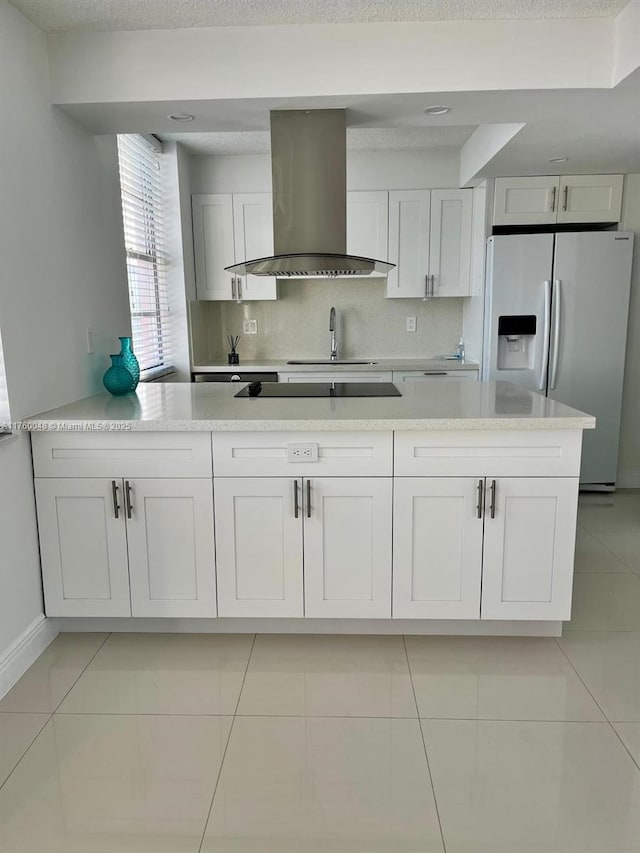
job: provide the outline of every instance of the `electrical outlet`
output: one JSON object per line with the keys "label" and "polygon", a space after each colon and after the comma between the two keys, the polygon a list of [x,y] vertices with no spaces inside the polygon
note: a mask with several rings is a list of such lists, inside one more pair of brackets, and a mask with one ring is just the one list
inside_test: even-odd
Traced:
{"label": "electrical outlet", "polygon": [[248,335],[251,334],[257,334],[257,320],[243,320],[243,333]]}
{"label": "electrical outlet", "polygon": [[318,461],[318,443],[302,443],[300,444],[288,444],[287,446],[288,462],[314,462]]}
{"label": "electrical outlet", "polygon": [[417,322],[417,318],[414,316],[410,316],[406,318],[406,332],[416,332]]}

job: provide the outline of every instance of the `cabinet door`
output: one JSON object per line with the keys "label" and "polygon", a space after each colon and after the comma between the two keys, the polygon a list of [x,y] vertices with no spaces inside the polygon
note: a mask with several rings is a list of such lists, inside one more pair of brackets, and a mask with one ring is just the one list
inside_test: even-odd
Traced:
{"label": "cabinet door", "polygon": [[[266,478],[215,478],[214,492],[217,544],[218,616],[273,617],[303,617],[302,498],[302,481],[289,478]],[[294,485],[298,485],[298,515],[296,519]]]}
{"label": "cabinet door", "polygon": [[594,222],[620,222],[623,184],[623,175],[580,175],[578,176],[564,176],[560,178],[558,213],[557,221],[571,223]]}
{"label": "cabinet door", "polygon": [[[272,196],[268,193],[255,193],[251,194],[233,194],[234,241],[236,262],[269,256],[273,254],[273,223]],[[249,275],[240,277],[240,298],[244,300],[272,300],[277,298],[277,283],[275,277]]]}
{"label": "cabinet door", "polygon": [[[578,490],[578,478],[532,478],[502,478],[494,481],[487,479],[482,597],[481,615],[483,619],[570,620]],[[495,481],[494,518],[491,519],[492,487]]]}
{"label": "cabinet door", "polygon": [[347,193],[347,253],[381,260],[387,260],[388,254],[388,191],[353,191]]}
{"label": "cabinet door", "polygon": [[389,196],[389,262],[396,264],[395,268],[389,271],[387,279],[387,298],[422,298],[427,295],[427,277],[429,270],[430,190],[414,190],[412,191],[390,191]]}
{"label": "cabinet door", "polygon": [[429,273],[431,277],[431,295],[435,297],[464,297],[470,295],[471,237],[472,210],[473,194],[471,188],[458,190],[431,190],[431,201]]}
{"label": "cabinet door", "polygon": [[483,519],[478,517],[478,480],[470,478],[396,478],[394,488],[393,618],[479,619],[482,561]]}
{"label": "cabinet door", "polygon": [[[46,615],[51,616],[131,616],[125,515],[121,480],[78,478],[36,478],[35,483]],[[117,490],[114,503],[114,483]]]}
{"label": "cabinet door", "polygon": [[304,480],[304,554],[305,616],[313,618],[389,618],[391,614],[392,535],[392,478],[357,478],[316,478]]}
{"label": "cabinet door", "polygon": [[232,274],[223,269],[235,262],[232,195],[228,194],[192,195],[192,202],[196,287],[196,295],[199,300],[232,300]]}
{"label": "cabinet door", "polygon": [[493,224],[498,225],[554,224],[557,218],[559,178],[556,176],[531,176],[533,177],[496,178],[495,183],[494,211]]}
{"label": "cabinet door", "polygon": [[127,524],[132,615],[144,617],[212,617],[216,616],[214,534],[212,486],[210,479],[136,479],[125,482],[125,492],[129,488],[129,501],[125,500]]}

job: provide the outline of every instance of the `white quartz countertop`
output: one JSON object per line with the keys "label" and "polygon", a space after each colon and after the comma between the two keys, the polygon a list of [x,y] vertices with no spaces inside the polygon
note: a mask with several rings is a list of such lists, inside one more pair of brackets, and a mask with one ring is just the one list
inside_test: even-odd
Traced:
{"label": "white quartz countertop", "polygon": [[362,356],[353,359],[369,362],[365,364],[317,363],[291,364],[284,360],[264,360],[242,361],[237,366],[219,362],[205,362],[192,367],[192,373],[280,372],[335,372],[339,371],[352,372],[405,371],[413,370],[430,371],[479,370],[479,364],[473,361],[443,358],[397,359],[370,357]]}
{"label": "white quartz countertop", "polygon": [[164,431],[409,430],[465,430],[590,429],[596,427],[594,417],[506,382],[477,382],[435,378],[417,383],[398,383],[401,397],[341,398],[234,398],[241,385],[226,383],[159,383],[141,384],[135,393],[122,397],[113,397],[105,392],[24,420],[24,429],[35,431],[81,430]]}

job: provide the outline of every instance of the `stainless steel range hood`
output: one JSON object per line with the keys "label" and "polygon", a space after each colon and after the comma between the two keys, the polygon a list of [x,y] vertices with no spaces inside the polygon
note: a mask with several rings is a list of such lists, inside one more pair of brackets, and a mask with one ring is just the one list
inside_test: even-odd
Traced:
{"label": "stainless steel range hood", "polygon": [[384,275],[396,265],[380,260],[346,254],[346,114],[344,110],[313,110],[309,111],[272,111],[270,115],[272,164],[274,256],[249,260],[225,268],[235,274],[286,277],[322,277]]}

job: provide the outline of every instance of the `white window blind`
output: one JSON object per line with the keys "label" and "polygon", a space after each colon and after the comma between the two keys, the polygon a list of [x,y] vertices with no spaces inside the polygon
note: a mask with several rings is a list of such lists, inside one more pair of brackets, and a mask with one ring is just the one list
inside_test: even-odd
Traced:
{"label": "white window blind", "polygon": [[2,341],[0,336],[0,433],[6,432],[10,432],[10,418],[9,405],[3,355],[2,345]]}
{"label": "white window blind", "polygon": [[157,369],[172,367],[173,343],[167,292],[167,261],[162,204],[163,196],[160,143],[139,135],[118,135],[119,166],[132,328],[133,348],[140,364],[142,378],[150,378]]}

